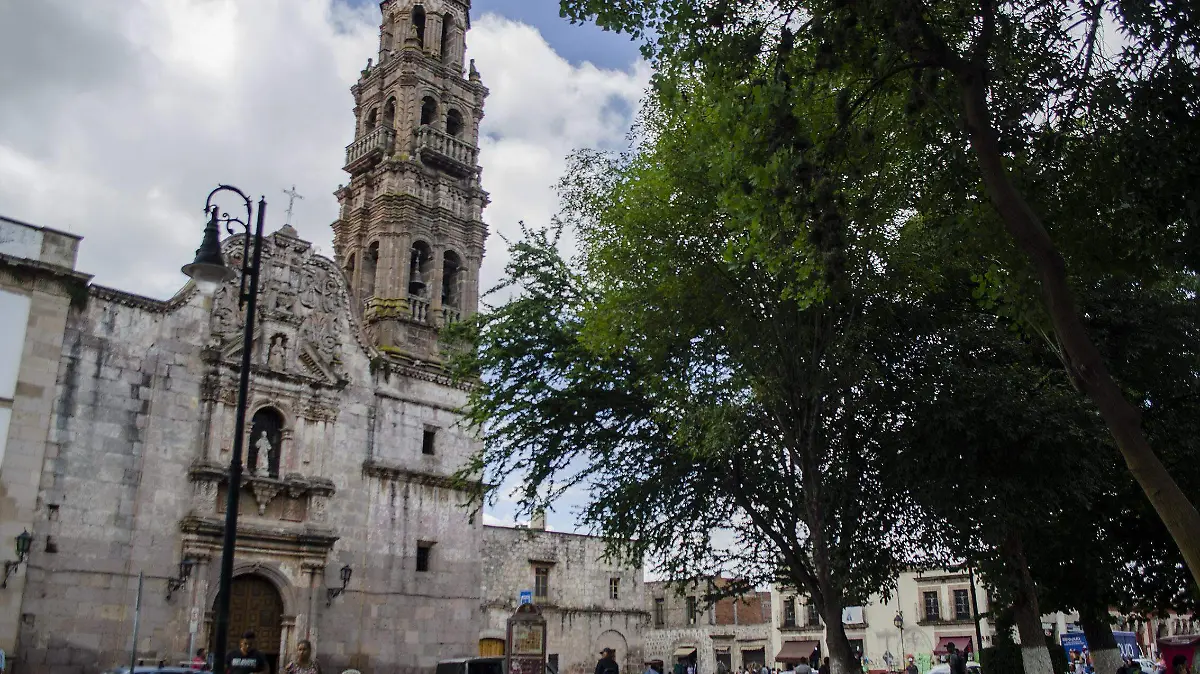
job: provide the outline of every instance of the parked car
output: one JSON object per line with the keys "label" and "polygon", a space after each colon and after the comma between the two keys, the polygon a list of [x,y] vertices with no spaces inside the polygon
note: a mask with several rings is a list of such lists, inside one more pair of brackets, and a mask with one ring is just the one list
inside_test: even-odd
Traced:
{"label": "parked car", "polygon": [[437,664],[435,674],[505,674],[505,659],[501,657],[473,657],[450,659],[441,661]]}
{"label": "parked car", "polygon": [[[942,663],[931,668],[927,674],[950,674],[950,668],[948,663]],[[981,668],[978,662],[971,661],[967,661],[966,665],[968,674],[981,674]]]}
{"label": "parked car", "polygon": [[1139,665],[1143,674],[1154,674],[1159,671],[1157,663],[1153,660],[1142,658],[1136,658],[1132,661]]}
{"label": "parked car", "polygon": [[[133,669],[134,674],[197,674],[197,670],[189,667],[169,666],[162,667],[154,666],[138,666]],[[109,670],[104,674],[129,674],[129,666],[114,668]]]}

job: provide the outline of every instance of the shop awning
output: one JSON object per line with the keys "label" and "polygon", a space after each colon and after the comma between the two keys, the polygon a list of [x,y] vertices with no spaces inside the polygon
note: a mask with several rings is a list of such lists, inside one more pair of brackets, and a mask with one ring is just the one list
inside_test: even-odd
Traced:
{"label": "shop awning", "polygon": [[728,653],[731,651],[731,647],[728,645],[714,645],[714,651],[718,653]]}
{"label": "shop awning", "polygon": [[781,649],[774,659],[776,662],[789,663],[795,663],[799,662],[801,658],[809,658],[812,654],[819,646],[819,641],[811,640],[802,641],[795,640],[791,641],[784,641]]}
{"label": "shop awning", "polygon": [[959,652],[967,652],[973,649],[971,636],[954,636],[952,637],[941,637],[938,642],[937,646],[933,652],[938,655],[943,655],[948,652],[947,645],[953,643]]}
{"label": "shop awning", "polygon": [[696,647],[692,646],[679,646],[674,652],[674,657],[686,657],[690,656],[696,652]]}

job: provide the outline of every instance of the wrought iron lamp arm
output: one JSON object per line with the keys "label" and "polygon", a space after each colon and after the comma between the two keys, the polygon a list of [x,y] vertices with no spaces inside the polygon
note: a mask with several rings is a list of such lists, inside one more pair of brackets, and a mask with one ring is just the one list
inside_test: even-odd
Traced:
{"label": "wrought iron lamp arm", "polygon": [[[241,272],[239,284],[239,308],[243,308],[248,299],[247,282],[253,274],[253,281],[257,282],[259,255],[262,234],[261,217],[257,234],[252,233],[251,226],[253,210],[251,198],[235,186],[222,184],[211,191],[206,200],[205,210],[214,222],[223,223],[227,233],[231,235],[244,234]],[[246,215],[244,220],[222,211],[212,201],[214,196],[221,192],[231,192],[240,197],[244,204]],[[251,262],[251,248],[253,243],[253,262]],[[265,200],[260,200],[260,208],[265,204]],[[235,223],[241,227],[235,230]],[[252,287],[256,284],[251,282]]]}

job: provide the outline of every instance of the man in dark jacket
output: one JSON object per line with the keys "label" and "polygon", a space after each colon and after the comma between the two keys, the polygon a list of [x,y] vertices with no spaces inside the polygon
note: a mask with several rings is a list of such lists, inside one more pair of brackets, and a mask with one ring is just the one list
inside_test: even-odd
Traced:
{"label": "man in dark jacket", "polygon": [[606,647],[600,652],[601,658],[596,665],[595,674],[619,674],[619,667],[615,660],[615,652],[613,648]]}

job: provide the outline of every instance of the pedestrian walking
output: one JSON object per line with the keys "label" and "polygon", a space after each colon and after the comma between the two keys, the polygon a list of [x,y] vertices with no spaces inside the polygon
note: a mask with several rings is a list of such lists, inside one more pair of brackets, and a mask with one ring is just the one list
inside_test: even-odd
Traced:
{"label": "pedestrian walking", "polygon": [[619,667],[615,659],[615,650],[610,647],[604,647],[600,653],[601,658],[597,663],[595,670],[595,674],[619,674]]}
{"label": "pedestrian walking", "polygon": [[239,645],[239,650],[226,655],[226,671],[230,674],[254,674],[268,671],[268,664],[264,655],[254,647],[255,635],[252,631],[248,631],[242,635]]}

